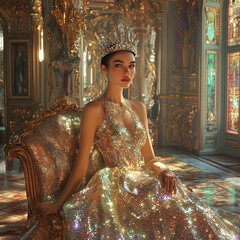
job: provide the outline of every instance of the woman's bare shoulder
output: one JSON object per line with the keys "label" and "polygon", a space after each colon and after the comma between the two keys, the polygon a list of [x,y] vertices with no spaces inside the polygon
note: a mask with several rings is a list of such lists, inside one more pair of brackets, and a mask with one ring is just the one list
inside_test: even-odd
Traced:
{"label": "woman's bare shoulder", "polygon": [[103,111],[103,106],[100,100],[94,100],[92,101],[87,103],[84,107],[84,109],[89,109],[89,108],[93,110],[101,110],[102,109]]}
{"label": "woman's bare shoulder", "polygon": [[99,118],[101,119],[104,115],[105,113],[104,108],[101,102],[102,101],[96,100],[90,102],[85,105],[83,110],[83,114],[91,115],[92,117]]}

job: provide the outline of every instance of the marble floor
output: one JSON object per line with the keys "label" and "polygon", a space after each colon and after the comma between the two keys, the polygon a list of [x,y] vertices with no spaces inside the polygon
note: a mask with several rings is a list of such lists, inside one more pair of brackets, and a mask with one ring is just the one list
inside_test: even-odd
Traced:
{"label": "marble floor", "polygon": [[[240,158],[229,157],[222,155],[207,156],[201,157],[179,151],[175,149],[167,148],[156,149],[156,154],[164,158],[164,162],[175,172],[186,185],[189,188],[196,194],[202,197],[206,202],[212,206],[220,207],[240,214]],[[5,158],[3,152],[3,147],[0,146],[0,239],[8,240],[17,239],[17,237],[21,231],[27,218],[27,201],[26,197],[24,176],[19,160],[8,160],[8,168],[5,172]]]}

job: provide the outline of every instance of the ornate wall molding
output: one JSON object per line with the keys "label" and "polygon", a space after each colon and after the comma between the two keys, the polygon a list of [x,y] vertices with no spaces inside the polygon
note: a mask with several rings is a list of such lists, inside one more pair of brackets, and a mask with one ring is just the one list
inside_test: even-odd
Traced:
{"label": "ornate wall molding", "polygon": [[10,141],[11,140],[15,138],[21,134],[27,126],[27,122],[33,121],[32,120],[33,112],[34,112],[33,108],[28,106],[13,106],[12,109],[11,122],[10,120],[9,124],[11,135]]}
{"label": "ornate wall molding", "polygon": [[42,0],[35,0],[34,2],[33,0],[32,13],[31,13],[33,20],[33,29],[36,30],[40,30],[41,26],[42,28],[44,24],[42,14]]}
{"label": "ornate wall molding", "polygon": [[31,24],[29,16],[30,16],[30,1],[28,0],[24,0],[20,1],[16,0],[0,0],[0,11],[3,12],[6,17],[6,21],[8,22],[8,32],[11,33],[19,33],[26,32],[24,33],[31,31]]}
{"label": "ornate wall molding", "polygon": [[54,22],[57,26],[56,27],[59,35],[64,46],[61,50],[65,50],[64,53],[67,57],[74,58],[78,56],[79,48],[80,41],[79,41],[81,33],[84,34],[86,29],[84,15],[85,17],[84,9],[85,5],[85,1],[82,1],[82,4],[78,5],[74,5],[73,0],[67,0],[61,1],[53,0],[52,2],[51,15],[52,21],[54,18]]}
{"label": "ornate wall molding", "polygon": [[43,1],[43,17],[46,27],[46,31],[45,35],[49,40],[48,52],[49,57],[48,68],[48,84],[49,88],[47,105],[49,106],[53,104],[56,99],[61,96],[71,95],[74,101],[79,105],[79,93],[78,78],[80,69],[79,68],[79,50],[81,42],[81,35],[84,35],[86,27],[85,22],[85,14],[86,2],[85,0],[81,1],[63,0],[59,1],[54,0],[50,1]]}
{"label": "ornate wall molding", "polygon": [[171,94],[160,94],[158,97],[158,99],[162,99],[160,100],[167,99],[183,100],[191,100],[196,101],[198,100],[198,96],[194,95],[187,95]]}
{"label": "ornate wall molding", "polygon": [[197,121],[198,119],[197,109],[197,105],[195,104],[186,103],[182,104],[172,104],[172,103],[167,106],[168,112],[167,120],[168,138],[168,144],[170,145],[183,147],[191,151],[196,150]]}
{"label": "ornate wall molding", "polygon": [[147,25],[150,23],[156,23],[162,20],[162,15],[165,10],[165,1],[163,0],[155,0],[151,1],[145,0],[135,0],[131,1],[125,0],[117,0],[115,1],[116,5],[115,11],[118,12],[131,19],[132,23],[137,27],[142,26],[142,27]]}

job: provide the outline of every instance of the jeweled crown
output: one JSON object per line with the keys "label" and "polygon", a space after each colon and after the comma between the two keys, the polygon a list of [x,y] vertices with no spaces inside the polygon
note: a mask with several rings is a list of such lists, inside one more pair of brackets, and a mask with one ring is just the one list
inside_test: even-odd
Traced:
{"label": "jeweled crown", "polygon": [[136,34],[130,29],[128,27],[124,27],[123,24],[120,23],[117,28],[118,29],[114,29],[112,32],[111,31],[107,37],[101,36],[101,41],[100,45],[101,51],[101,56],[103,57],[107,55],[108,54],[119,51],[130,51],[137,55],[137,49],[138,39],[136,38]]}

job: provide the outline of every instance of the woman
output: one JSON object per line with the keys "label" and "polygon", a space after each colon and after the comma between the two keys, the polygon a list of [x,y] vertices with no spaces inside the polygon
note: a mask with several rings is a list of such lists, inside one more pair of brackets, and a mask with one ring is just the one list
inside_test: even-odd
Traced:
{"label": "woman", "polygon": [[[116,33],[107,39],[102,46],[103,54],[101,65],[102,73],[108,78],[108,85],[104,94],[98,99],[86,105],[82,115],[80,131],[80,147],[75,166],[62,193],[55,203],[50,204],[46,203],[42,204],[39,209],[45,222],[46,215],[55,214],[62,208],[69,227],[66,233],[66,239],[146,239],[150,240],[155,239],[238,239],[239,229],[231,223],[221,219],[220,215],[191,193],[178,181],[174,173],[159,161],[154,154],[148,132],[147,117],[144,104],[124,99],[122,93],[124,88],[128,88],[133,81],[136,63],[135,59],[137,42],[134,38],[134,34],[130,36],[127,28],[120,27]],[[74,195],[87,171],[89,154],[92,144],[95,144],[103,156],[105,167],[95,174],[84,189]],[[232,220],[234,224],[239,220],[235,214],[227,213],[224,217]],[[141,166],[144,159],[145,165]]]}

